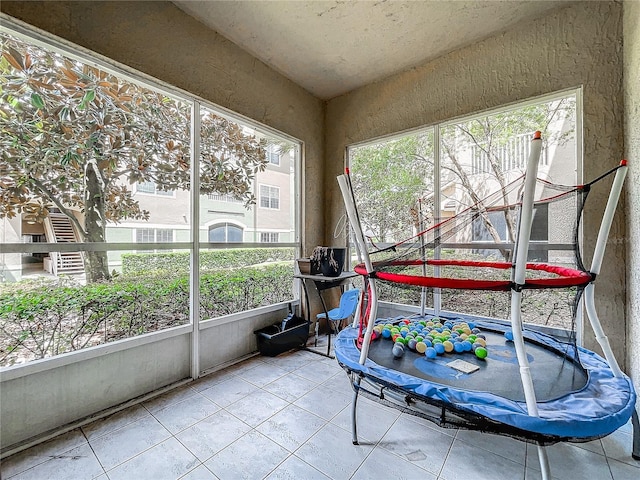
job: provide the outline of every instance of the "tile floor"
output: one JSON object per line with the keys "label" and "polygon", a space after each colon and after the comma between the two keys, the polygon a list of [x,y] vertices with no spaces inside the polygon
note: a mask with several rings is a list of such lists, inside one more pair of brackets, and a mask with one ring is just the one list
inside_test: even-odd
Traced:
{"label": "tile floor", "polygon": [[[359,399],[359,446],[352,446],[350,416],[351,389],[347,377],[334,360],[297,350],[274,358],[256,357],[66,434],[5,459],[0,466],[0,478],[7,480],[138,480],[287,479],[306,480],[325,479],[516,480],[540,479],[536,448],[514,439],[474,432],[442,429],[428,422],[380,405],[363,398]],[[632,431],[630,424],[604,439],[584,444],[560,444],[548,448],[553,479],[640,480],[640,462],[631,458]]]}

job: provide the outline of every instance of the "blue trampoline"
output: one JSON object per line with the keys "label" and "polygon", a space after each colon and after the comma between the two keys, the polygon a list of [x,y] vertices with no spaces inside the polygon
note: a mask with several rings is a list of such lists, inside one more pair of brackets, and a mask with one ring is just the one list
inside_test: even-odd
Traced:
{"label": "blue trampoline", "polygon": [[[530,442],[550,444],[562,441],[585,442],[608,435],[626,423],[634,412],[636,397],[631,380],[625,375],[616,378],[605,360],[594,352],[559,341],[548,335],[531,331],[525,331],[525,342],[532,370],[539,413],[537,417],[528,414],[514,344],[505,339],[504,332],[510,329],[510,325],[476,317],[457,315],[451,318],[472,321],[487,336],[487,349],[490,353],[486,360],[479,360],[475,355],[447,353],[433,360],[408,349],[400,359],[391,354],[391,342],[379,337],[370,344],[367,360],[363,366],[359,362],[361,350],[357,345],[358,328],[350,327],[341,331],[335,343],[335,356],[340,365],[356,378],[364,381],[354,382],[354,387],[367,396],[390,403],[433,421],[441,426],[472,429],[508,435]],[[463,373],[446,365],[458,358],[481,368],[471,373]],[[381,319],[381,324],[400,319]]]}
{"label": "blue trampoline", "polygon": [[[607,239],[627,169],[625,161],[588,184],[572,187],[558,186],[536,178],[541,146],[540,132],[536,132],[532,141],[526,173],[521,184],[507,186],[516,189],[524,187],[521,199],[508,205],[504,191],[500,192],[502,204],[482,201],[405,241],[372,253],[384,253],[382,261],[372,262],[361,226],[348,173],[338,178],[358,252],[363,261],[354,270],[364,277],[365,289],[356,314],[361,320],[339,333],[335,346],[336,360],[351,376],[354,393],[352,408],[353,443],[357,445],[356,403],[360,394],[430,420],[444,427],[465,428],[506,435],[537,444],[543,480],[552,478],[545,446],[561,441],[583,442],[607,436],[632,419],[634,431],[632,455],[640,459],[640,434],[634,386],[618,365],[595,308],[594,283],[602,264]],[[377,319],[378,302],[377,282],[425,288],[507,291],[510,296],[510,320],[499,320],[451,313],[455,318],[474,323],[482,333],[486,348],[481,356],[429,352],[429,356],[409,348],[404,353],[396,352],[393,343],[380,338],[375,324],[403,321],[399,319]],[[577,345],[574,335],[566,343],[546,334],[524,328],[521,309],[523,291],[529,289],[564,289],[575,289],[574,316],[578,298],[583,297],[586,314],[605,358]],[[490,211],[517,210],[519,214],[517,236],[509,262],[440,259],[436,257],[439,246],[446,244],[445,235],[463,237],[472,224]],[[550,264],[528,262],[531,230],[535,208],[552,205],[557,212],[570,212],[561,202],[579,207],[572,234],[576,268]],[[593,184],[615,173],[589,270],[585,268],[580,254],[578,228],[584,202]],[[536,190],[555,189],[557,193],[535,201]],[[451,362],[456,359],[465,359],[453,369]],[[449,314],[433,311],[438,319]],[[538,182],[544,182],[544,188],[536,189]],[[424,321],[425,310],[423,302],[421,316]],[[512,337],[505,340],[507,329]]]}

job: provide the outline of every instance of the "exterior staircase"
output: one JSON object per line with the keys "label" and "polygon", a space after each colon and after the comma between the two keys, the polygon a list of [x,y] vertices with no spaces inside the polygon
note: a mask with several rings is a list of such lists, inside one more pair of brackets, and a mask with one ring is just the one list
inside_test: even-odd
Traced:
{"label": "exterior staircase", "polygon": [[[44,223],[47,241],[51,243],[78,243],[78,238],[75,228],[67,216],[61,213],[50,212]],[[51,252],[51,273],[55,275],[64,274],[84,274],[84,262],[81,252]]]}

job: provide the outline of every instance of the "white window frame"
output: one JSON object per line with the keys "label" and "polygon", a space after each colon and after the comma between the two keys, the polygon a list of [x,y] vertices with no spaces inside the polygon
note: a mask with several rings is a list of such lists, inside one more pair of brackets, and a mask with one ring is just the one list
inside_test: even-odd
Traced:
{"label": "white window frame", "polygon": [[[267,210],[280,210],[280,187],[266,184],[259,184],[259,208]],[[263,206],[263,198],[268,198],[269,206]],[[263,195],[263,188],[268,189],[268,195]],[[271,206],[274,199],[277,201],[277,207]],[[274,191],[277,195],[273,195]]]}
{"label": "white window frame", "polygon": [[[216,221],[207,226],[207,240],[209,243],[242,243],[244,240],[245,228],[241,225],[237,223],[223,220],[219,221]],[[212,242],[210,239],[211,231],[214,229],[220,228],[225,227],[225,240],[222,242]],[[230,226],[236,229],[240,230],[241,236],[241,240],[238,242],[230,242],[228,239],[228,230]]]}
{"label": "white window frame", "polygon": [[280,146],[271,144],[266,147],[266,157],[269,164],[276,166],[280,166],[282,154]]}
{"label": "white window frame", "polygon": [[[157,189],[157,184],[151,180],[146,182],[139,182],[135,183],[134,188],[134,193],[140,195],[160,197],[169,198],[175,198],[177,193],[173,190],[169,191],[162,191]],[[146,191],[140,189],[141,185],[153,185],[153,192]]]}
{"label": "white window frame", "polygon": [[260,232],[260,243],[278,243],[279,241],[279,232]]}
{"label": "white window frame", "polygon": [[[582,130],[584,109],[583,108],[583,95],[582,86],[558,91],[551,94],[534,97],[497,108],[484,111],[462,117],[450,119],[443,122],[424,126],[384,136],[353,144],[347,145],[344,159],[345,167],[349,167],[350,151],[353,149],[399,139],[410,135],[433,130],[434,154],[434,211],[441,211],[447,200],[440,185],[441,173],[440,129],[447,126],[512,110],[542,103],[550,102],[571,96],[575,97],[576,118],[575,131],[576,150],[575,154],[576,164],[576,184],[581,184],[583,180],[583,134]],[[578,343],[582,344],[583,332],[583,318],[582,311],[580,307],[577,311],[577,331]],[[441,295],[436,288],[434,294],[434,304],[440,310]],[[583,241],[582,221],[579,226],[578,243],[582,247]],[[541,165],[548,165],[548,155],[546,151],[540,162]],[[434,258],[439,258],[439,248],[434,253]]]}

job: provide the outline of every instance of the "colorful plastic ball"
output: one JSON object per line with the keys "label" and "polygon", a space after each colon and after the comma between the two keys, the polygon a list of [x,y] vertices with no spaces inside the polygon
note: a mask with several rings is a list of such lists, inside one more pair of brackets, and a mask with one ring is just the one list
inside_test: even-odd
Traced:
{"label": "colorful plastic ball", "polygon": [[473,342],[472,349],[474,353],[476,349],[480,347],[481,347],[485,348],[479,343],[475,342],[474,344]]}
{"label": "colorful plastic ball", "polygon": [[435,343],[433,346],[433,347],[436,351],[438,355],[441,355],[445,353],[445,348],[443,344],[441,343]]}
{"label": "colorful plastic ball", "polygon": [[416,350],[416,347],[417,343],[415,339],[412,338],[408,340],[407,345],[411,350]]}
{"label": "colorful plastic ball", "polygon": [[508,342],[509,341],[513,341],[513,332],[510,330],[509,330],[505,332],[504,335]]}
{"label": "colorful plastic ball", "polygon": [[382,331],[382,336],[385,338],[391,338],[391,330],[385,327]]}
{"label": "colorful plastic ball", "polygon": [[422,354],[425,353],[426,349],[428,348],[426,344],[423,342],[417,342],[415,346],[415,348],[417,352]]}
{"label": "colorful plastic ball", "polygon": [[392,352],[392,353],[395,358],[399,358],[403,356],[404,354],[404,348],[402,344],[395,343],[393,347]]}
{"label": "colorful plastic ball", "polygon": [[474,343],[479,343],[481,346],[486,347],[486,342],[484,338],[478,337]]}
{"label": "colorful plastic ball", "polygon": [[437,354],[436,350],[432,347],[430,347],[426,349],[425,353],[426,357],[432,359],[436,358]]}
{"label": "colorful plastic ball", "polygon": [[424,339],[424,337],[420,335],[416,335],[415,339],[417,343],[418,342],[422,342]]}
{"label": "colorful plastic ball", "polygon": [[424,339],[423,342],[428,347],[432,347],[434,345],[430,338],[426,338],[428,339]]}
{"label": "colorful plastic ball", "polygon": [[468,327],[472,329],[472,331],[475,327],[476,329],[476,324],[473,322],[468,322]]}
{"label": "colorful plastic ball", "polygon": [[461,343],[462,347],[465,352],[469,352],[472,351],[472,344],[470,341],[466,340],[462,342]]}
{"label": "colorful plastic ball", "polygon": [[455,352],[460,353],[461,353],[464,351],[464,347],[462,344],[462,342],[457,342],[453,344]]}
{"label": "colorful plastic ball", "polygon": [[448,341],[446,341],[441,344],[444,346],[446,352],[449,353],[453,351],[454,350],[454,346],[452,342]]}
{"label": "colorful plastic ball", "polygon": [[476,347],[475,353],[476,357],[480,359],[484,359],[486,358],[488,353],[485,347],[478,347],[477,349]]}

